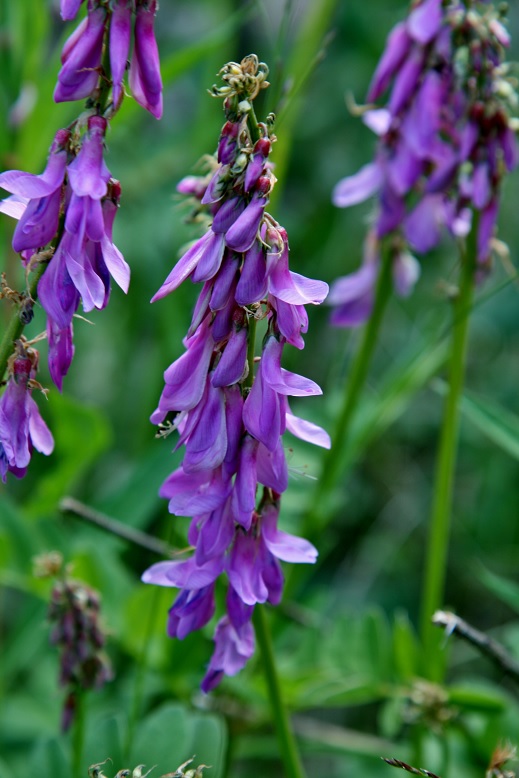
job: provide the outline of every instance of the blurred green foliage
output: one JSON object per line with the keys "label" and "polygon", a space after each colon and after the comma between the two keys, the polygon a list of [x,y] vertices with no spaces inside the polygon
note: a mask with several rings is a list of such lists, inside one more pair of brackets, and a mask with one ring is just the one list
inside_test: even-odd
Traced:
{"label": "blurred green foliage", "polygon": [[[133,270],[128,297],[114,287],[109,308],[75,325],[76,355],[62,397],[53,389],[48,404],[37,398],[57,440],[52,458],[36,456],[24,481],[10,481],[0,494],[0,775],[4,778],[70,778],[70,740],[58,734],[62,693],[57,686],[58,658],[49,644],[45,614],[50,585],[31,576],[32,556],[58,548],[80,577],[101,591],[115,681],[88,697],[85,766],[111,758],[114,766],[144,763],[161,775],[192,756],[211,766],[210,778],[280,775],[281,767],[258,660],[207,698],[196,690],[211,652],[210,628],[179,643],[165,638],[166,612],[174,593],[143,586],[138,579],[155,556],[59,512],[59,501],[69,494],[127,524],[184,546],[186,521],[170,517],[156,490],[179,461],[169,442],[157,441],[148,419],[160,393],[163,371],[180,352],[197,290],[189,284],[150,308],[148,302],[193,234],[174,188],[179,179],[194,170],[201,155],[214,152],[222,119],[220,105],[206,94],[222,64],[253,51],[270,65],[272,86],[261,109],[279,113],[275,216],[289,231],[293,269],[329,281],[358,267],[369,204],[340,212],[329,203],[334,183],[369,160],[375,143],[367,128],[345,109],[347,91],[361,103],[390,27],[405,13],[406,3],[284,0],[259,1],[162,0],[157,30],[166,89],[164,119],[158,124],[127,98],[110,131],[107,164],[124,189],[113,237]],[[481,776],[498,740],[519,741],[517,689],[471,648],[450,640],[449,679],[445,690],[423,686],[420,645],[415,634],[441,397],[450,308],[447,287],[454,282],[455,252],[449,242],[424,260],[422,277],[412,298],[391,302],[355,425],[342,456],[344,476],[330,497],[328,526],[307,528],[321,555],[316,567],[292,573],[288,597],[274,616],[275,643],[283,681],[309,776],[386,775],[391,769],[376,757],[419,758],[420,766],[449,775]],[[519,328],[517,282],[506,263],[497,263],[492,276],[479,291],[472,320],[446,604],[519,654],[519,521]],[[3,167],[41,171],[55,129],[73,119],[81,105],[51,103],[61,45],[70,28],[60,21],[56,2],[0,2],[0,160]],[[306,351],[287,354],[287,367],[316,379],[325,396],[300,406],[302,415],[332,428],[358,332],[330,330],[326,308],[311,311]],[[319,469],[319,452],[298,441],[289,441],[292,477],[282,512],[283,527],[297,532]],[[516,173],[505,188],[499,235],[510,247],[511,263],[516,267],[519,227],[515,212],[519,189]],[[3,217],[0,223],[2,261],[12,287],[22,283],[22,271],[10,248],[12,225]],[[511,35],[519,40],[519,11],[511,5]],[[13,107],[22,97],[23,118],[13,123]],[[44,329],[40,311],[30,333]]]}

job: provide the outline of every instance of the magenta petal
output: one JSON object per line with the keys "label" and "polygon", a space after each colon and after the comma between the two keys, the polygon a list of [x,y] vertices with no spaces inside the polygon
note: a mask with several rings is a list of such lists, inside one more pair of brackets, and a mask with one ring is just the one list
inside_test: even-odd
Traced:
{"label": "magenta petal", "polygon": [[280,531],[277,527],[278,512],[275,506],[270,505],[265,508],[262,514],[262,534],[265,544],[270,552],[277,558],[287,562],[296,563],[315,563],[318,553],[315,547],[308,541],[302,538]]}
{"label": "magenta petal", "polygon": [[109,46],[110,64],[113,86],[113,101],[116,106],[118,104],[122,93],[122,83],[126,68],[130,45],[131,29],[131,3],[127,0],[117,0],[113,9],[110,26],[110,35]]}
{"label": "magenta petal", "polygon": [[104,233],[101,242],[101,248],[104,261],[111,276],[122,290],[127,293],[129,287],[130,277],[130,269],[122,254],[112,242],[107,237]]}
{"label": "magenta petal", "polygon": [[402,63],[410,48],[412,41],[407,32],[405,23],[401,22],[395,26],[389,34],[384,52],[377,66],[368,91],[367,100],[371,102],[377,100],[380,95],[385,91],[394,75]]}
{"label": "magenta petal", "polygon": [[218,558],[210,560],[205,564],[199,567],[195,563],[194,557],[180,561],[165,561],[154,564],[144,572],[141,578],[142,582],[163,586],[190,589],[199,589],[211,584],[223,570],[223,562]]}
{"label": "magenta petal", "polygon": [[425,253],[432,249],[440,241],[440,227],[443,222],[443,200],[441,194],[434,194],[432,195],[426,195],[406,218],[404,224],[404,230],[406,238],[414,249],[421,253]]}
{"label": "magenta petal", "polygon": [[314,444],[327,449],[331,449],[331,440],[329,434],[321,427],[313,423],[296,416],[291,413],[287,412],[286,417],[286,429],[292,434],[300,439]]}
{"label": "magenta petal", "polygon": [[435,37],[439,30],[442,22],[442,0],[424,0],[419,6],[415,7],[409,16],[407,23],[407,29],[412,38],[421,44],[426,45]]}
{"label": "magenta petal", "polygon": [[242,328],[233,332],[224,350],[220,360],[212,376],[211,380],[213,387],[220,387],[229,386],[240,381],[244,374],[246,364],[247,342],[247,328]]}
{"label": "magenta petal", "polygon": [[[22,217],[27,207],[29,201],[27,198],[14,195],[0,201],[0,213],[4,213],[12,218],[19,219]],[[32,248],[37,248],[36,246]]]}
{"label": "magenta petal", "polygon": [[267,202],[267,198],[261,195],[254,194],[251,200],[242,213],[225,233],[225,240],[228,247],[239,252],[245,252],[249,250],[255,241]]}
{"label": "magenta petal", "polygon": [[283,344],[272,337],[268,339],[263,351],[261,367],[263,380],[276,392],[283,395],[301,396],[322,394],[320,387],[313,381],[304,377],[281,368],[280,363]]}
{"label": "magenta petal", "polygon": [[216,646],[206,674],[200,687],[205,694],[219,684],[224,674],[232,677],[239,672],[254,653],[255,644],[254,631],[250,621],[246,622],[238,629],[231,623],[226,615],[218,623],[215,633],[215,640]]}
{"label": "magenta petal", "polygon": [[225,307],[228,303],[234,287],[236,275],[238,271],[239,263],[235,254],[231,252],[226,251],[219,271],[214,279],[214,285],[213,285],[209,304],[212,311],[216,311]]}
{"label": "magenta petal", "polygon": [[61,187],[64,178],[67,156],[65,151],[60,151],[55,153],[50,154],[45,171],[40,175],[35,175],[21,171],[13,170],[0,174],[0,187],[13,194],[30,199],[36,198],[47,197]]}
{"label": "magenta petal", "polygon": [[223,236],[215,234],[212,230],[208,230],[204,235],[189,248],[177,263],[158,291],[152,298],[151,303],[162,298],[177,288],[185,279],[189,277],[207,251],[214,257],[213,253],[218,246],[223,256],[224,245]]}
{"label": "magenta petal", "polygon": [[211,232],[210,240],[207,242],[205,250],[201,255],[192,275],[192,281],[196,283],[205,281],[214,278],[220,268],[224,253],[224,243],[221,236]]}
{"label": "magenta petal", "polygon": [[45,246],[56,234],[58,229],[61,198],[61,193],[59,189],[47,197],[31,200],[23,212],[14,232],[12,245],[14,250],[19,253],[23,251]]}
{"label": "magenta petal", "polygon": [[235,298],[237,303],[242,306],[258,302],[266,296],[268,287],[267,271],[265,257],[265,250],[263,244],[257,239],[245,254],[242,269],[236,290]]}
{"label": "magenta petal", "polygon": [[374,162],[366,165],[357,173],[338,182],[333,191],[332,200],[335,206],[340,207],[348,207],[364,201],[376,193],[380,188],[382,181],[382,172],[378,163]]}
{"label": "magenta petal", "polygon": [[32,396],[28,395],[26,399],[27,409],[29,416],[29,432],[32,443],[36,450],[46,455],[50,455],[54,448],[54,442],[52,434],[41,416],[38,406]]}
{"label": "magenta petal", "polygon": [[216,509],[226,500],[231,490],[231,483],[223,480],[220,470],[212,472],[198,472],[186,474],[181,467],[172,473],[163,483],[159,491],[159,496],[169,499],[169,511],[179,516],[200,515]]}

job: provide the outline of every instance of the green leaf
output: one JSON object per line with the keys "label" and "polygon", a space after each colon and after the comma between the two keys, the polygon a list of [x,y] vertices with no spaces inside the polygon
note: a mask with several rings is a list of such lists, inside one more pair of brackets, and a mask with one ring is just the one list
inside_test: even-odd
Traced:
{"label": "green leaf", "polygon": [[195,764],[204,763],[211,766],[211,778],[222,778],[226,745],[226,733],[223,721],[220,717],[208,714],[192,713],[186,708],[178,704],[168,704],[146,717],[138,728],[131,747],[130,763],[134,765],[142,763],[150,766],[154,764],[157,775],[173,771],[181,764],[196,754]]}
{"label": "green leaf", "polygon": [[395,616],[393,631],[393,651],[395,667],[399,679],[403,681],[410,681],[420,675],[419,663],[420,661],[420,647],[414,630],[406,613],[400,610]]}
{"label": "green leaf", "polygon": [[[492,401],[478,397],[469,392],[465,392],[461,401],[461,409],[465,417],[475,425],[479,430],[504,451],[516,459],[519,459],[519,417]],[[447,387],[444,381],[436,380],[432,386],[441,394],[446,395]]]}
{"label": "green leaf", "polygon": [[509,703],[506,697],[501,691],[496,688],[483,687],[475,683],[473,686],[457,686],[449,687],[448,691],[450,704],[456,706],[462,707],[468,711],[479,711],[491,713],[500,713],[506,710]]}
{"label": "green leaf", "polygon": [[[99,764],[109,757],[113,768],[113,774],[119,770],[131,766],[123,763],[123,747],[122,742],[123,716],[110,716],[97,718],[90,727],[88,725],[85,741],[84,757],[83,761],[85,765]],[[87,778],[87,773],[85,769],[85,778]],[[107,774],[112,775],[112,771]]]}
{"label": "green leaf", "polygon": [[505,603],[517,613],[519,613],[519,584],[494,573],[482,566],[480,568],[477,574],[480,581],[500,600]]}
{"label": "green leaf", "polygon": [[36,743],[29,761],[29,765],[27,771],[27,776],[34,776],[40,778],[70,778],[71,773],[69,762],[61,744],[57,738],[40,740]]}
{"label": "green leaf", "polygon": [[33,492],[27,509],[38,515],[55,510],[58,501],[64,494],[73,490],[79,479],[109,445],[111,441],[110,428],[105,418],[99,410],[84,405],[78,401],[54,391],[49,396],[48,407],[52,416],[52,427],[55,443],[55,447],[52,457],[52,467],[42,476]]}

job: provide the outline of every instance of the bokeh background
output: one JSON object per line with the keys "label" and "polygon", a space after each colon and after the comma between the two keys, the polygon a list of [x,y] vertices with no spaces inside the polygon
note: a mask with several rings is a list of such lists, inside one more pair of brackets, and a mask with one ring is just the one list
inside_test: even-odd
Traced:
{"label": "bokeh background", "polygon": [[[69,495],[121,522],[183,547],[188,521],[170,516],[157,488],[180,460],[170,440],[156,440],[149,420],[162,388],[162,372],[181,352],[197,291],[191,283],[150,307],[149,301],[197,229],[184,221],[190,210],[174,192],[177,181],[196,170],[200,157],[215,150],[223,118],[220,102],[207,94],[222,64],[253,52],[270,65],[271,86],[256,105],[259,118],[274,110],[278,116],[274,154],[278,183],[270,211],[289,232],[292,270],[329,282],[359,267],[370,203],[339,211],[330,204],[334,183],[371,160],[375,137],[346,107],[347,94],[361,104],[389,29],[406,14],[407,4],[385,0],[280,0],[260,1],[162,0],[156,28],[165,84],[164,118],[158,123],[127,98],[109,130],[107,164],[124,189],[113,238],[133,270],[127,297],[114,287],[109,307],[75,324],[76,354],[62,393],[36,398],[57,441],[53,457],[34,456],[26,479],[0,486],[0,773],[3,778],[64,778],[69,775],[69,740],[58,732],[63,693],[57,686],[58,656],[48,644],[47,603],[50,584],[32,577],[32,557],[50,549],[62,551],[74,574],[101,592],[110,655],[117,677],[100,692],[89,694],[85,766],[110,756],[115,770],[142,762],[166,773],[193,755],[212,766],[208,778],[282,775],[259,658],[207,698],[197,690],[212,649],[210,628],[179,643],[165,637],[166,612],[175,593],[141,585],[140,574],[158,558],[59,510],[60,500]],[[390,301],[354,428],[342,452],[341,478],[327,498],[324,522],[304,529],[321,553],[317,566],[291,573],[286,601],[272,617],[276,654],[309,775],[333,778],[358,773],[382,777],[392,770],[377,757],[412,758],[416,731],[421,731],[422,765],[433,771],[448,763],[449,774],[481,775],[498,739],[519,740],[519,709],[514,685],[469,647],[451,641],[447,690],[423,689],[416,680],[424,675],[416,634],[451,306],[449,294],[456,283],[456,248],[449,239],[422,261],[422,277],[410,299]],[[511,249],[479,288],[472,318],[445,605],[501,641],[519,658],[519,416],[518,177],[515,172],[504,187],[498,237]],[[62,44],[73,27],[62,23],[57,2],[0,0],[0,167],[41,172],[54,132],[81,112],[81,104],[54,106],[52,96]],[[324,396],[293,404],[296,411],[332,431],[359,332],[331,329],[326,306],[311,310],[305,351],[287,350],[285,366],[321,384]],[[320,452],[290,441],[291,480],[281,513],[285,529],[298,533],[320,470]],[[10,248],[13,223],[0,217],[1,260],[11,286],[24,284],[20,263]],[[519,58],[519,8],[510,4],[511,60]],[[27,334],[32,337],[45,328],[40,310]],[[11,314],[8,301],[1,301],[1,327]],[[51,385],[43,366],[41,381]]]}

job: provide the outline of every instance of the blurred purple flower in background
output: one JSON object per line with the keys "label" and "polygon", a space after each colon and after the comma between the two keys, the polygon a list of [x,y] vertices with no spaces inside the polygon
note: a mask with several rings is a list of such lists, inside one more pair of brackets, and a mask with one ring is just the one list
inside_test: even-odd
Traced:
{"label": "blurred purple flower in background", "polygon": [[379,244],[384,241],[392,257],[395,292],[404,296],[410,292],[419,275],[417,263],[405,246],[420,255],[437,246],[444,227],[456,238],[464,237],[470,230],[473,209],[480,212],[478,232],[478,259],[480,271],[489,267],[502,178],[516,166],[518,157],[516,140],[509,118],[507,69],[503,62],[504,49],[510,41],[501,21],[501,11],[486,6],[480,15],[473,3],[426,1],[413,5],[407,19],[392,30],[368,91],[368,101],[376,100],[390,90],[385,108],[370,108],[363,113],[364,122],[379,136],[375,160],[336,185],[332,198],[337,207],[349,207],[376,195],[377,205],[364,264],[361,270],[334,283],[327,303],[337,307],[331,322],[340,326],[358,326],[370,316],[377,273],[372,257],[380,252]]}

